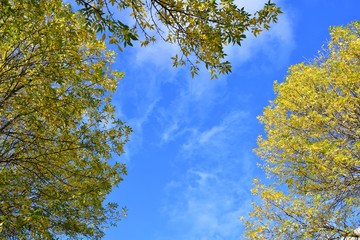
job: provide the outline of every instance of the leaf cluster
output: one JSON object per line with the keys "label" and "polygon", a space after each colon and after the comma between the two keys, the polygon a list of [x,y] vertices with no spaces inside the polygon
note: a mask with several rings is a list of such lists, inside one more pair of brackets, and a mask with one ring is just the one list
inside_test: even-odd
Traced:
{"label": "leaf cluster", "polygon": [[114,108],[111,104],[111,95],[123,74],[110,70],[114,54],[106,50],[104,42],[97,40],[95,31],[88,27],[82,14],[75,14],[59,0],[43,1],[23,0],[25,1],[0,1],[0,170],[0,239],[51,239],[57,236],[67,236],[74,239],[82,236],[96,238],[102,237],[105,227],[115,223],[125,212],[118,212],[116,204],[104,205],[105,196],[121,181],[126,172],[125,165],[120,163],[110,164],[110,160],[114,154],[118,155],[123,152],[123,145],[127,140],[131,129],[115,117]]}
{"label": "leaf cluster", "polygon": [[359,216],[360,176],[360,22],[355,22],[345,27],[334,27],[330,29],[331,39],[326,50],[311,64],[301,63],[291,67],[285,80],[282,84],[275,83],[276,99],[265,110],[260,119],[265,126],[266,138],[259,137],[257,154],[265,160],[264,167],[269,176],[273,178],[274,184],[270,185],[256,184],[254,193],[260,197],[261,202],[255,202],[250,220],[246,222],[247,228],[246,234],[251,239],[339,239],[343,237],[358,237],[354,230],[360,226]]}
{"label": "leaf cluster", "polygon": [[[174,66],[190,65],[192,77],[198,73],[200,63],[204,63],[206,68],[210,71],[211,77],[215,78],[220,74],[225,74],[231,72],[231,64],[227,61],[224,46],[228,44],[235,44],[240,45],[245,38],[248,31],[257,37],[264,29],[269,30],[271,23],[277,22],[277,17],[281,13],[280,8],[269,0],[262,9],[251,15],[245,9],[240,7],[232,0],[211,1],[205,0],[178,1],[172,0],[167,1],[159,0],[144,1],[138,0],[77,0],[76,2],[82,7],[81,11],[87,16],[87,22],[101,32],[109,31],[110,42],[118,45],[122,51],[121,45],[126,46],[137,40],[142,36],[141,45],[145,46],[156,40],[155,35],[151,33],[155,30],[157,36],[168,42],[178,45],[180,49],[180,53],[172,57]],[[136,22],[132,27],[125,23],[125,17],[121,13],[125,10],[130,10],[130,16]]]}

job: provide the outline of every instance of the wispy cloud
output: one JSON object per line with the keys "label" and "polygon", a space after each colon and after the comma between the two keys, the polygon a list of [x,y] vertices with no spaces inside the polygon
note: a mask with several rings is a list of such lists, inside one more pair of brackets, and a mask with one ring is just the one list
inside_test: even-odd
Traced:
{"label": "wispy cloud", "polygon": [[[164,210],[169,220],[168,224],[175,232],[176,239],[186,239],[191,240],[204,239],[208,240],[223,239],[229,240],[241,238],[241,234],[242,226],[239,217],[246,214],[249,209],[250,198],[248,190],[249,184],[246,180],[251,173],[251,169],[242,169],[240,164],[231,163],[229,167],[225,161],[223,164],[213,164],[212,168],[208,165],[207,169],[201,169],[199,166],[188,169],[186,173],[177,181],[169,183],[167,190],[168,196],[168,201],[164,206]],[[237,178],[229,171],[237,171]],[[242,160],[246,161],[246,158]]]}
{"label": "wispy cloud", "polygon": [[160,80],[155,74],[151,74],[148,69],[144,68],[142,73],[135,75],[132,71],[128,71],[126,77],[120,83],[113,102],[116,107],[116,113],[118,118],[119,118],[132,128],[134,132],[130,136],[130,143],[125,145],[125,155],[123,155],[124,160],[129,162],[134,153],[138,152],[142,145],[144,140],[144,127],[153,116],[156,111],[157,106],[162,97],[160,89]]}
{"label": "wispy cloud", "polygon": [[184,172],[180,170],[177,178],[170,182],[166,188],[168,198],[164,205],[164,210],[169,220],[169,226],[177,229],[175,235],[180,239],[202,239],[207,240],[228,239],[240,239],[242,226],[239,217],[248,211],[249,192],[248,188],[253,175],[254,165],[254,160],[247,143],[239,144],[239,139],[244,139],[249,130],[249,115],[246,111],[234,110],[224,116],[221,121],[203,130],[195,129],[189,135],[182,147],[180,161],[185,161],[189,163],[189,167]]}
{"label": "wispy cloud", "polygon": [[[133,51],[122,60],[127,70],[127,77],[124,81],[126,91],[121,91],[121,83],[117,99],[117,103],[123,112],[120,117],[128,121],[135,131],[131,143],[127,145],[129,153],[141,151],[143,144],[157,144],[157,150],[168,148],[175,149],[171,160],[174,168],[170,174],[171,178],[164,188],[166,193],[166,198],[163,203],[163,213],[168,223],[167,229],[172,231],[171,239],[204,240],[241,239],[241,223],[238,218],[247,213],[250,205],[249,189],[254,175],[256,158],[251,151],[255,137],[249,143],[250,127],[257,120],[249,108],[250,103],[244,104],[253,96],[238,96],[229,94],[229,81],[226,76],[212,82],[204,68],[194,80],[183,72],[187,70],[172,68],[170,58],[179,49],[175,47],[158,42],[153,45]],[[249,37],[239,48],[231,47],[226,48],[229,59],[233,64],[235,71],[251,71],[241,67],[254,59],[262,59],[256,67],[256,71],[283,65],[294,46],[291,18],[284,14],[279,18],[279,23],[273,26],[270,32],[264,32],[259,38]],[[248,1],[244,2],[248,11],[254,11],[262,7],[265,0]],[[168,240],[165,230],[159,229],[159,239]],[[152,128],[151,135],[146,129]],[[232,79],[232,81],[240,81],[243,79]],[[239,5],[243,5],[244,1],[239,1]],[[147,125],[151,121],[151,126]]]}
{"label": "wispy cloud", "polygon": [[241,214],[242,198],[239,196],[245,196],[246,192],[240,190],[242,185],[234,185],[234,181],[229,181],[211,173],[189,170],[184,181],[190,185],[185,191],[179,192],[183,195],[179,195],[176,204],[173,208],[167,209],[170,214],[170,221],[176,225],[185,226],[178,230],[185,232],[178,235],[180,239],[233,239],[239,236],[241,225],[238,219]]}
{"label": "wispy cloud", "polygon": [[154,71],[165,70],[176,73],[179,69],[172,67],[172,63],[170,58],[174,56],[175,54],[179,52],[179,47],[176,45],[168,43],[165,43],[159,40],[154,43],[150,43],[147,47],[140,47],[141,51],[137,51],[133,60],[137,67],[147,65],[153,68]]}
{"label": "wispy cloud", "polygon": [[[234,68],[241,68],[241,65],[253,59],[262,58],[263,65],[258,67],[258,69],[266,67],[271,69],[275,67],[282,66],[289,59],[290,53],[295,47],[295,42],[293,38],[293,32],[292,21],[287,10],[284,13],[280,15],[277,23],[272,25],[269,31],[265,31],[257,37],[254,37],[249,31],[246,38],[243,42],[241,47],[227,46],[226,51],[229,59],[233,64]],[[285,5],[281,0],[279,6]]]}
{"label": "wispy cloud", "polygon": [[[169,225],[175,229],[177,239],[202,239],[206,240],[231,239],[241,239],[242,226],[239,217],[247,214],[251,206],[250,188],[252,179],[254,175],[256,158],[251,150],[255,140],[254,135],[249,143],[250,128],[256,120],[246,107],[242,104],[236,104],[239,99],[230,101],[235,105],[218,104],[226,101],[228,82],[225,78],[213,82],[204,77],[204,83],[200,75],[200,79],[186,81],[187,85],[182,86],[181,94],[170,103],[168,111],[163,110],[162,116],[162,140],[166,143],[180,139],[182,144],[177,156],[179,163],[175,163],[179,168],[176,172],[176,176],[168,185],[166,189],[168,198],[164,205],[164,211],[169,220]],[[226,49],[229,58],[235,69],[239,67],[239,71],[251,71],[251,69],[242,69],[242,65],[252,60],[261,58],[260,65],[256,65],[256,71],[262,71],[284,65],[294,47],[291,18],[284,13],[280,18],[278,24],[274,25],[270,32],[264,32],[259,38],[249,37],[240,48],[229,47]],[[248,9],[259,9],[265,1],[249,1],[244,3]],[[217,106],[223,106],[220,111]],[[246,101],[246,97],[241,101]]]}
{"label": "wispy cloud", "polygon": [[203,71],[196,79],[193,79],[189,76],[177,85],[178,93],[172,101],[165,104],[159,110],[160,113],[159,120],[162,124],[163,130],[161,138],[164,143],[171,141],[181,136],[185,133],[188,133],[194,131],[194,127],[197,128],[197,124],[201,123],[208,115],[212,108],[223,101],[224,93],[227,84],[225,79],[214,81],[210,81],[207,73]]}
{"label": "wispy cloud", "polygon": [[194,157],[198,154],[206,155],[214,159],[219,158],[219,160],[222,160],[224,155],[230,154],[233,150],[237,151],[231,143],[234,142],[247,130],[247,126],[248,120],[247,118],[249,114],[247,112],[240,110],[234,110],[226,115],[224,119],[220,123],[202,131],[195,129],[189,137],[186,143],[183,144],[182,150],[182,154],[184,158],[189,158]]}

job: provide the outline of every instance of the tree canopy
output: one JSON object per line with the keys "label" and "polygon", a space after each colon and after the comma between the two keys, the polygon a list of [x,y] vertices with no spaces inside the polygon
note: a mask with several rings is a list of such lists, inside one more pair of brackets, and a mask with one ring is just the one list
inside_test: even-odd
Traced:
{"label": "tree canopy", "polygon": [[66,236],[74,239],[82,236],[97,238],[102,236],[105,227],[116,222],[123,212],[118,212],[115,203],[103,204],[106,195],[119,183],[126,172],[125,165],[109,162],[113,154],[120,154],[131,130],[115,117],[114,108],[111,104],[111,95],[123,74],[110,69],[114,54],[106,50],[104,42],[97,39],[96,32],[87,26],[85,18],[80,14],[75,14],[59,0],[25,0],[21,1],[0,1],[0,170],[0,239],[51,239],[57,236]]}
{"label": "tree canopy", "polygon": [[[158,38],[179,45],[180,53],[173,57],[174,66],[189,64],[193,75],[198,72],[199,64],[204,63],[213,77],[231,71],[230,63],[225,60],[226,54],[223,47],[227,44],[241,44],[248,30],[256,36],[264,29],[269,29],[271,23],[276,22],[280,9],[270,1],[253,16],[230,0],[210,1],[112,0],[74,0],[81,7],[77,12],[60,0],[1,0],[0,5],[0,183],[0,237],[7,239],[53,239],[59,237],[77,238],[88,237],[97,239],[103,236],[105,227],[116,223],[125,212],[117,209],[116,203],[104,204],[106,195],[121,181],[126,172],[125,165],[112,161],[112,157],[123,153],[124,146],[132,129],[116,118],[114,107],[111,103],[112,95],[124,74],[110,69],[115,53],[106,50],[105,39],[121,48],[139,40],[144,47]],[[103,33],[102,39],[96,38],[99,32]]]}
{"label": "tree canopy", "polygon": [[309,64],[301,63],[291,67],[284,82],[279,84],[275,83],[276,98],[265,110],[260,119],[265,126],[266,138],[260,137],[258,142],[259,146],[256,150],[257,154],[265,160],[264,168],[271,178],[272,184],[264,184],[257,181],[253,193],[259,197],[259,201],[254,201],[254,207],[246,224],[246,236],[251,239],[352,239],[360,233],[354,230],[360,227],[359,213],[360,187],[360,22],[355,22],[345,27],[334,27],[330,29],[331,39],[326,48],[314,62]]}
{"label": "tree canopy", "polygon": [[[75,0],[80,6],[80,10],[87,18],[87,23],[105,34],[110,33],[110,43],[116,43],[120,47],[130,45],[132,46],[134,41],[141,39],[141,45],[145,46],[154,41],[158,36],[164,41],[179,45],[180,53],[172,57],[174,66],[190,64],[192,76],[198,72],[200,63],[204,63],[213,78],[231,71],[231,64],[226,59],[226,54],[224,50],[224,44],[235,44],[240,45],[245,38],[248,31],[257,36],[265,29],[269,29],[271,24],[277,21],[277,17],[281,13],[280,8],[270,1],[265,4],[263,8],[253,14],[248,13],[243,7],[239,7],[233,0],[170,0],[166,1],[156,0]],[[133,20],[134,24],[128,24],[129,18]],[[125,12],[130,12],[129,17]]]}

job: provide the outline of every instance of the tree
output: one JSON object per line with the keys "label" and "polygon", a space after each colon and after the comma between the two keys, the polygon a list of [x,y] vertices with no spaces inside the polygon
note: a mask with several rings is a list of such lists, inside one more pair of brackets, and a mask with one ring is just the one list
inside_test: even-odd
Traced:
{"label": "tree", "polygon": [[110,69],[114,54],[106,50],[104,42],[97,40],[95,31],[86,25],[84,17],[80,14],[75,14],[59,0],[25,0],[21,1],[0,1],[0,165],[0,239],[51,239],[61,235],[74,239],[80,237],[92,237],[97,239],[103,235],[104,227],[114,223],[121,217],[122,211],[118,212],[115,203],[103,204],[105,197],[121,180],[126,171],[124,164],[108,162],[112,156],[121,154],[125,143],[131,130],[115,117],[114,108],[111,104],[111,96],[123,74]]}
{"label": "tree", "polygon": [[[174,66],[190,64],[191,72],[193,76],[199,71],[199,64],[203,62],[213,78],[231,71],[231,64],[225,60],[226,56],[223,45],[230,44],[241,45],[242,40],[246,38],[246,32],[249,31],[256,36],[264,29],[270,29],[270,24],[277,21],[277,16],[281,13],[280,8],[270,1],[265,4],[264,8],[252,15],[246,12],[244,8],[239,8],[233,0],[180,0],[150,0],[146,1],[138,0],[76,0],[87,19],[88,24],[94,26],[99,32],[103,32],[104,40],[108,29],[110,36],[110,43],[127,46],[142,37],[141,45],[146,46],[151,42],[155,41],[154,32],[159,34],[159,37],[165,41],[178,45],[180,49],[180,55],[176,55],[172,58]],[[129,10],[131,18],[136,22],[132,27],[124,23],[127,17],[123,10]]]}
{"label": "tree", "polygon": [[[110,70],[114,54],[106,50],[104,41],[108,32],[109,42],[126,46],[143,37],[141,44],[146,45],[155,40],[151,31],[158,32],[163,40],[179,44],[182,55],[174,57],[174,65],[183,65],[187,62],[191,64],[192,74],[196,73],[201,60],[214,77],[219,73],[230,72],[230,64],[221,60],[226,56],[222,47],[227,43],[240,44],[249,29],[255,36],[277,19],[280,9],[270,2],[261,10],[252,16],[243,9],[239,9],[232,1],[159,1],[75,0],[82,8],[75,13],[60,0],[1,0],[0,5],[0,175],[0,237],[8,239],[49,239],[61,236],[72,238],[85,237],[98,238],[102,236],[104,227],[115,223],[121,215],[114,203],[103,205],[106,196],[121,180],[126,171],[125,164],[110,163],[112,156],[121,154],[131,129],[115,117],[111,99],[122,73]],[[129,8],[136,23],[132,28],[125,24],[125,17],[121,11]],[[99,31],[104,33],[102,40],[98,40],[96,35]]]}
{"label": "tree", "polygon": [[330,28],[331,39],[328,44],[328,48],[311,64],[301,63],[291,67],[284,82],[280,84],[275,83],[276,98],[265,110],[260,119],[265,126],[266,140],[260,137],[258,143],[257,154],[265,160],[264,168],[272,180],[270,184],[261,184],[257,179],[253,193],[260,198],[254,202],[254,207],[246,223],[246,236],[250,239],[354,239],[358,236],[360,223],[359,215],[360,187],[360,22],[355,22],[345,27],[338,27]]}

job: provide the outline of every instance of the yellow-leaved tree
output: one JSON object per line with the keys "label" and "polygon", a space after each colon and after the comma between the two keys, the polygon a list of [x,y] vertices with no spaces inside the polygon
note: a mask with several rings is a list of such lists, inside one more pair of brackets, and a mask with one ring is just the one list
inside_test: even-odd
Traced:
{"label": "yellow-leaved tree", "polygon": [[96,38],[96,31],[90,28],[81,14],[75,14],[59,0],[23,0],[21,1],[0,1],[0,234],[0,239],[52,239],[65,236],[74,239],[81,237],[90,237],[97,239],[103,236],[104,227],[112,224],[122,216],[122,210],[118,211],[115,203],[104,204],[105,197],[121,180],[126,171],[123,164],[109,162],[113,154],[122,154],[124,145],[131,130],[115,117],[114,108],[111,104],[111,95],[123,73],[112,71],[110,65],[113,60],[113,53],[106,50],[104,43]]}
{"label": "yellow-leaved tree", "polygon": [[291,67],[284,82],[275,84],[276,98],[265,110],[260,119],[265,126],[266,138],[259,138],[257,152],[259,156],[265,160],[264,168],[271,179],[272,183],[266,184],[260,183],[257,179],[253,193],[259,197],[253,204],[254,208],[246,222],[246,237],[250,239],[354,239],[359,236],[360,218],[360,75],[360,22],[355,22],[345,27],[334,27],[330,29],[331,39],[323,52],[313,63],[307,64],[301,63]]}
{"label": "yellow-leaved tree", "polygon": [[[111,96],[123,74],[110,70],[114,54],[106,50],[104,40],[108,39],[111,44],[116,44],[120,47],[130,45],[139,39],[144,46],[155,40],[155,36],[173,44],[178,44],[181,53],[173,58],[175,66],[190,63],[192,74],[197,74],[199,64],[203,62],[213,77],[231,70],[230,63],[225,60],[224,45],[229,44],[240,44],[248,30],[257,35],[264,29],[269,29],[271,23],[276,22],[280,9],[270,1],[252,16],[232,0],[210,1],[196,0],[192,1],[132,0],[75,0],[72,8],[60,0],[0,0],[0,239],[51,239],[59,237],[77,238],[88,237],[97,239],[103,236],[105,227],[115,223],[122,215],[114,202],[104,206],[105,197],[121,180],[126,171],[125,164],[109,162],[113,155],[120,155],[131,130],[115,117],[114,108],[111,104]],[[100,32],[104,34],[100,41],[95,35]],[[134,24],[125,24],[130,19],[134,20]]]}

